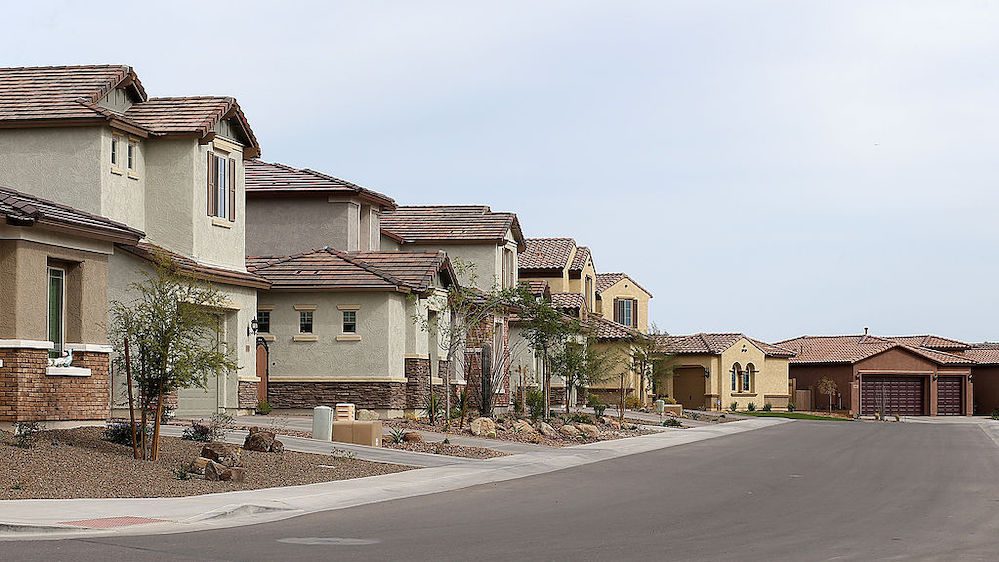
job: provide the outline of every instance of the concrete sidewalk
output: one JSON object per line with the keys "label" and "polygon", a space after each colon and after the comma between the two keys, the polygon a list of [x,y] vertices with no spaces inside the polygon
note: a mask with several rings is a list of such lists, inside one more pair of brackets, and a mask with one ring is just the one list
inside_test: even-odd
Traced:
{"label": "concrete sidewalk", "polygon": [[[130,534],[137,535],[186,532],[251,524],[282,519],[304,514],[459,489],[481,484],[505,481],[573,467],[778,425],[790,420],[764,418],[589,444],[554,451],[545,450],[479,461],[463,462],[387,475],[301,486],[242,491],[178,498],[36,500],[0,500],[0,538],[11,540]],[[72,526],[69,521],[84,521]]]}

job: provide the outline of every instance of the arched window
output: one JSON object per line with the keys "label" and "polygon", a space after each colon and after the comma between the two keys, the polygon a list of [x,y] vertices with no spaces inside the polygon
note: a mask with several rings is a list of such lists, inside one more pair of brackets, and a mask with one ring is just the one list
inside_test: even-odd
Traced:
{"label": "arched window", "polygon": [[743,375],[743,371],[741,365],[737,362],[733,364],[730,374],[731,374],[731,389],[734,393],[739,390],[740,381]]}
{"label": "arched window", "polygon": [[747,393],[752,392],[752,384],[755,377],[756,369],[752,363],[748,363],[742,377],[741,391]]}

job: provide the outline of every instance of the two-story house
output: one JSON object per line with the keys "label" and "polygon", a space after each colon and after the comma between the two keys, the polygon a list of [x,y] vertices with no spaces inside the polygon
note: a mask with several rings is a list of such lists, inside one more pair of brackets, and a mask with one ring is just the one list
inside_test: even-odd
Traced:
{"label": "two-story house", "polygon": [[[118,65],[0,68],[0,184],[121,224],[146,234],[141,243],[116,243],[107,259],[107,300],[128,301],[134,296],[130,286],[154,270],[152,258],[159,254],[170,256],[190,275],[210,282],[228,297],[228,306],[219,312],[219,343],[229,349],[239,366],[238,371],[210,379],[206,388],[180,390],[176,398],[177,414],[193,415],[251,410],[256,404],[253,338],[250,328],[256,309],[256,291],[269,283],[245,270],[244,160],[258,156],[261,149],[236,99],[216,96],[161,98],[149,97],[132,67]],[[121,406],[116,380],[112,397]]]}
{"label": "two-story house", "polygon": [[278,409],[293,410],[346,402],[378,412],[381,417],[395,417],[421,409],[431,388],[443,384],[442,374],[447,371],[446,356],[438,338],[449,322],[446,293],[456,277],[446,253],[440,250],[404,252],[382,250],[381,215],[397,206],[392,198],[320,172],[256,160],[247,163],[248,267],[272,283],[270,289],[259,292],[257,318],[260,343],[258,349],[259,399]]}

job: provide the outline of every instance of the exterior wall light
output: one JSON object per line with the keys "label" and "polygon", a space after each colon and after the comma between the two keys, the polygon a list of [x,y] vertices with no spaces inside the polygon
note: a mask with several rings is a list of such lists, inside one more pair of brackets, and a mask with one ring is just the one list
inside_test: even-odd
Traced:
{"label": "exterior wall light", "polygon": [[251,320],[247,330],[247,336],[250,337],[257,334],[259,325],[256,316]]}

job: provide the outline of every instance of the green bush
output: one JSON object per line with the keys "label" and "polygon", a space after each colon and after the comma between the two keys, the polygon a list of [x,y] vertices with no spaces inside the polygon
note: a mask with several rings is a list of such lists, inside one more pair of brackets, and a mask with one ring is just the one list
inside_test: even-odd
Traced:
{"label": "green bush", "polygon": [[406,430],[402,428],[390,428],[389,434],[390,442],[396,444],[403,443]]}
{"label": "green bush", "polygon": [[732,402],[729,407],[729,410],[732,412],[736,412],[738,409],[738,402]]}
{"label": "green bush", "polygon": [[[102,435],[102,439],[109,442],[121,445],[132,446],[131,422],[129,420],[117,419],[113,419],[106,422],[106,426]],[[136,421],[136,438],[141,444],[142,434],[142,428],[140,423]],[[151,425],[147,424],[145,431],[148,440],[152,438],[153,429]]]}
{"label": "green bush", "polygon": [[766,403],[765,403],[761,411],[768,412],[772,411],[772,404],[768,402]]}
{"label": "green bush", "polygon": [[528,409],[528,413],[531,419],[536,420],[543,417],[545,408],[543,391],[539,388],[528,388],[526,399]]}
{"label": "green bush", "polygon": [[445,406],[444,401],[438,392],[431,392],[425,399],[423,404],[429,421],[431,425],[436,424],[438,421],[443,419]]}
{"label": "green bush", "polygon": [[256,413],[262,415],[267,415],[271,413],[273,409],[271,405],[270,405],[268,401],[264,400],[259,402],[256,409]]}
{"label": "green bush", "polygon": [[995,420],[999,420],[999,408],[995,408],[992,412],[991,417],[991,419]]}
{"label": "green bush", "polygon": [[574,412],[565,417],[570,423],[576,423],[593,424],[595,420],[589,414],[578,412]]}
{"label": "green bush", "polygon": [[683,427],[681,422],[677,419],[672,417],[668,417],[662,422],[662,426],[667,427],[671,427],[678,428]]}
{"label": "green bush", "polygon": [[787,407],[787,411],[790,412],[794,412],[795,410],[795,405],[793,402],[789,402]]}
{"label": "green bush", "polygon": [[220,412],[212,415],[206,424],[204,420],[192,421],[190,427],[185,429],[182,435],[182,439],[204,442],[220,441],[224,440],[225,436],[235,425],[235,418],[228,414]]}
{"label": "green bush", "polygon": [[749,402],[747,405],[747,410],[751,412],[757,411],[756,410],[756,406],[754,402]]}
{"label": "green bush", "polygon": [[626,409],[636,410],[642,406],[642,404],[638,396],[633,395],[625,396],[625,403],[624,405]]}
{"label": "green bush", "polygon": [[671,405],[679,403],[674,399],[675,398],[669,397],[662,398],[664,399],[665,404],[669,404]]}

